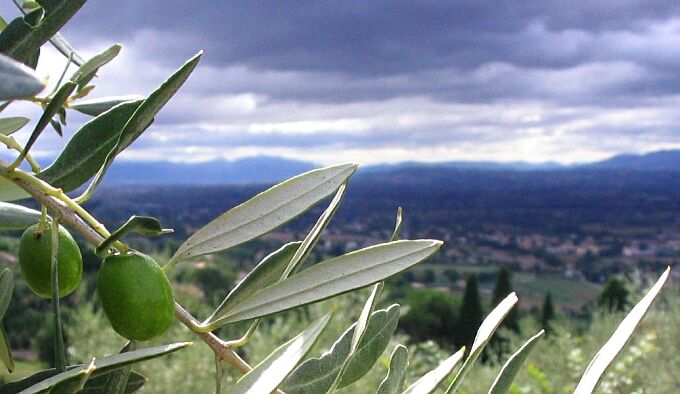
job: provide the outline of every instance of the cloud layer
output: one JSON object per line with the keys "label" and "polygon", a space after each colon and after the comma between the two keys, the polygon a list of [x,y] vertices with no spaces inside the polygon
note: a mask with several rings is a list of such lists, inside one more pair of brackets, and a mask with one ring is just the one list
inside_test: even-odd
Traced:
{"label": "cloud layer", "polygon": [[[91,0],[63,34],[86,55],[91,55],[117,41],[124,44],[124,52],[102,71],[95,96],[149,92],[186,59],[203,47],[207,54],[188,83],[159,116],[155,125],[126,153],[127,158],[195,161],[266,154],[330,163],[347,160],[369,163],[411,160],[430,161],[464,160],[593,161],[618,153],[680,148],[680,3],[673,1],[544,1],[530,6],[518,1],[489,2],[467,1],[328,1],[294,2],[205,1],[199,3],[173,0],[160,3],[133,1],[110,2]],[[63,60],[48,52],[40,69],[54,71]],[[60,141],[50,137],[38,147],[46,156],[54,152]],[[15,11],[4,6],[0,10],[3,16]],[[74,126],[86,119],[75,116]]]}

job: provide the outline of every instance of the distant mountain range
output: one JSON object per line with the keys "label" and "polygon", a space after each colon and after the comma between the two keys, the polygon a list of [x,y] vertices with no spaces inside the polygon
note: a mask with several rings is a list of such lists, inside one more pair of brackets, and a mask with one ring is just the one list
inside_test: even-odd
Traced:
{"label": "distant mountain range", "polygon": [[[186,184],[224,184],[273,183],[321,166],[313,163],[282,158],[261,156],[241,159],[232,161],[220,160],[197,163],[177,163],[165,161],[116,161],[105,178],[105,183],[111,186],[135,184],[179,185]],[[680,171],[680,150],[668,150],[639,155],[628,154],[618,155],[606,160],[587,164],[565,165],[553,162],[543,163],[512,162],[506,163],[487,161],[457,161],[434,163],[406,162],[396,164],[363,166],[359,174],[372,174],[384,172],[401,172],[405,170],[435,169],[440,170],[511,171],[588,170]]]}

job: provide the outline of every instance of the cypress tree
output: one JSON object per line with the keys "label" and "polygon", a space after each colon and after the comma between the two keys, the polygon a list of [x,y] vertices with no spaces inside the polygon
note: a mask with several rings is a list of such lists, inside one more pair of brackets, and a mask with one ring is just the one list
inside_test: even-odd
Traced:
{"label": "cypress tree", "polygon": [[600,307],[605,309],[608,311],[624,311],[624,310],[628,303],[628,291],[620,280],[614,278],[610,278],[598,298],[598,303]]}
{"label": "cypress tree", "polygon": [[467,346],[468,352],[473,343],[477,331],[483,320],[483,313],[476,275],[471,273],[467,278],[463,301],[459,314],[455,342],[458,347]]}
{"label": "cypress tree", "polygon": [[550,333],[550,321],[554,319],[555,315],[554,305],[553,305],[551,293],[548,292],[545,297],[541,313],[541,325],[546,332],[546,333]]}
{"label": "cypress tree", "polygon": [[[495,307],[513,291],[511,281],[509,270],[504,266],[502,266],[499,271],[493,292],[492,307]],[[519,332],[518,311],[518,305],[516,305],[501,323],[501,327],[507,328],[515,332]]]}

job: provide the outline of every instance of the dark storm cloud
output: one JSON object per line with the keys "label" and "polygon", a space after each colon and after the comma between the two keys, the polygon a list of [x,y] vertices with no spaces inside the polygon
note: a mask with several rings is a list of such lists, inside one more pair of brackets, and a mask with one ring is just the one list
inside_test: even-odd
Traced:
{"label": "dark storm cloud", "polygon": [[[148,93],[197,49],[207,49],[203,61],[184,88],[158,116],[154,127],[132,149],[176,152],[214,155],[232,149],[284,149],[289,156],[310,154],[313,149],[401,149],[416,156],[375,155],[371,160],[423,160],[458,159],[436,149],[450,149],[451,154],[473,154],[478,146],[483,159],[553,159],[568,161],[600,158],[613,153],[680,146],[680,117],[676,115],[680,97],[680,1],[587,0],[561,1],[216,1],[118,1],[90,0],[63,33],[76,46],[92,54],[114,42],[124,43],[123,55],[104,69],[95,95]],[[3,17],[12,11],[5,2],[0,8]]]}

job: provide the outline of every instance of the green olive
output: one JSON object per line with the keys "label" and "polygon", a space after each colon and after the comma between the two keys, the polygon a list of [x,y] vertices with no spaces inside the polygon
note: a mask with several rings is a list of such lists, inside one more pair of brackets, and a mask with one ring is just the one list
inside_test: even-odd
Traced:
{"label": "green olive", "polygon": [[[51,239],[52,227],[49,226],[40,232],[37,224],[28,228],[23,234],[20,241],[18,255],[20,272],[31,290],[40,297],[51,298],[52,294],[51,269]],[[61,297],[67,296],[77,288],[82,278],[83,270],[82,256],[77,244],[65,227],[59,225],[58,234],[58,250],[57,254],[59,295]]]}
{"label": "green olive", "polygon": [[131,340],[148,340],[159,336],[166,332],[174,318],[174,300],[169,282],[158,263],[148,256],[137,252],[132,252],[125,254],[111,255],[105,258],[99,271],[97,288],[102,307],[114,330],[122,336]]}

